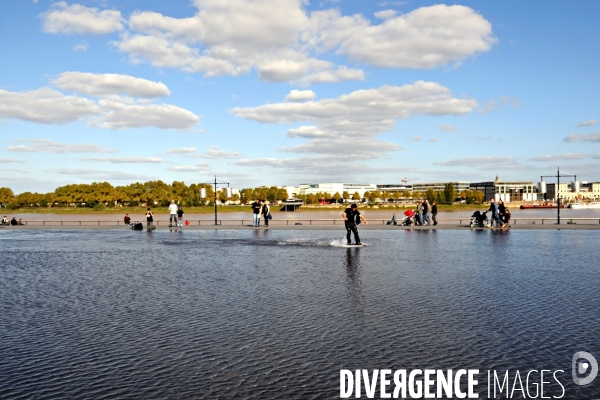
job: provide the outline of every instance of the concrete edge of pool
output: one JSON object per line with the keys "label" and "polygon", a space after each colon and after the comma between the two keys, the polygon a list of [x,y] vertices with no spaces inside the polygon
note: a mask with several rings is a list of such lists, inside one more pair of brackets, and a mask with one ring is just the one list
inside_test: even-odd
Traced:
{"label": "concrete edge of pool", "polygon": [[[307,230],[330,231],[345,231],[344,225],[277,225],[254,227],[250,225],[227,225],[211,225],[193,226],[189,226],[182,228],[172,228],[160,226],[156,228],[157,231],[194,230],[268,230]],[[6,226],[0,227],[0,232],[38,230],[131,230],[125,226],[105,225],[46,225],[44,226]],[[400,226],[378,225],[363,225],[358,229],[363,230],[462,230],[492,230],[486,227],[480,228],[473,228],[464,225],[444,224],[439,224],[436,226]],[[521,225],[514,225],[510,228],[505,229],[503,231],[512,230],[600,230],[600,224],[563,224],[559,225],[551,224],[523,224]],[[502,229],[496,228],[493,230],[497,231]]]}

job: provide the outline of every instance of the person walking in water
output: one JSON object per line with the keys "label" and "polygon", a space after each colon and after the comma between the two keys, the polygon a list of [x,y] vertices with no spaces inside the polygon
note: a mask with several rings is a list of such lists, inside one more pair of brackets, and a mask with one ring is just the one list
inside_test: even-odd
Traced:
{"label": "person walking in water", "polygon": [[170,205],[169,206],[169,212],[170,216],[169,221],[169,227],[173,227],[172,226],[173,223],[177,224],[177,212],[178,208],[174,200],[172,200]]}
{"label": "person walking in water", "polygon": [[431,205],[432,220],[434,226],[438,224],[437,220],[437,216],[438,212],[437,205],[436,201],[433,201]]}
{"label": "person walking in water", "polygon": [[356,246],[361,244],[357,228],[357,225],[361,223],[361,221],[368,225],[368,223],[364,217],[359,213],[357,205],[354,203],[342,213],[344,219],[347,232],[347,244],[350,245],[351,243],[351,234],[353,232]]}

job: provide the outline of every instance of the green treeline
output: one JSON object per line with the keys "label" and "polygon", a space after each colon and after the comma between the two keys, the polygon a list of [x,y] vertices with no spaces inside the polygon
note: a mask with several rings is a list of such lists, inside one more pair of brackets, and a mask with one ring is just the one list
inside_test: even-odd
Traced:
{"label": "green treeline", "polygon": [[[54,192],[44,193],[25,192],[17,195],[9,188],[4,187],[0,188],[0,205],[12,209],[17,209],[23,207],[70,207],[68,206],[102,208],[107,206],[124,205],[122,206],[154,205],[167,206],[173,200],[185,206],[212,206],[215,194],[211,184],[193,184],[187,185],[183,182],[174,181],[171,185],[158,180],[113,187],[109,182],[96,182],[89,184],[72,184],[56,188]],[[223,203],[227,201],[244,203],[256,199],[266,199],[272,202],[287,200],[287,190],[274,187],[262,187],[253,189],[244,189],[240,191],[241,196],[237,194],[228,197],[225,189],[217,190],[217,201]],[[200,198],[200,188],[206,188],[206,198]]]}

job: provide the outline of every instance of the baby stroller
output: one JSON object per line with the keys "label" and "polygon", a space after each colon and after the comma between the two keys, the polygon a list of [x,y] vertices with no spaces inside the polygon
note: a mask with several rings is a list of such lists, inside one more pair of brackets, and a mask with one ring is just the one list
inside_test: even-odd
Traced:
{"label": "baby stroller", "polygon": [[487,223],[488,219],[487,216],[487,212],[480,213],[482,212],[478,211],[475,211],[472,215],[470,221],[470,227],[483,227],[488,224]]}
{"label": "baby stroller", "polygon": [[408,210],[404,212],[404,216],[400,222],[401,227],[402,226],[409,226],[414,225],[416,224],[415,217],[415,212],[412,210]]}

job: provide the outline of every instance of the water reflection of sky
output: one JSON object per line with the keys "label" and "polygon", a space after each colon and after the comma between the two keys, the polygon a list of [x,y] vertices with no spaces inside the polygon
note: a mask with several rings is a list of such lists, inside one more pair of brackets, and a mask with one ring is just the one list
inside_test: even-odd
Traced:
{"label": "water reflection of sky", "polygon": [[[251,231],[97,231],[1,231],[0,289],[0,397],[88,397],[92,396],[142,398],[172,397],[327,398],[339,396],[339,368],[431,368],[564,369],[569,376],[572,354],[581,350],[600,355],[597,333],[600,329],[598,284],[600,280],[598,231],[363,231],[364,248],[345,246],[345,231]],[[599,387],[577,389],[566,384],[573,398],[591,398]]]}

